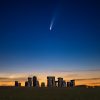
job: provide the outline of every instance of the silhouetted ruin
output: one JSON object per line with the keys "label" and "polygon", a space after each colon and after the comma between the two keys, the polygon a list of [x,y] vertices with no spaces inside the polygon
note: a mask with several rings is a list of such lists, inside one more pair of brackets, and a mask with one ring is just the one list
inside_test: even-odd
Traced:
{"label": "silhouetted ruin", "polygon": [[[58,79],[56,82],[55,77],[56,76],[47,76],[47,87],[61,87],[59,88],[64,87],[69,87],[70,88],[75,87],[75,80],[71,80],[68,82],[65,81],[65,79],[64,81],[62,77],[58,77]],[[25,87],[40,87],[39,82],[36,76],[33,76],[33,79],[32,77],[28,77],[27,81],[25,81]],[[15,87],[20,87],[21,85],[22,84],[17,81],[15,81]],[[46,87],[44,82],[42,82],[41,85],[41,87]]]}

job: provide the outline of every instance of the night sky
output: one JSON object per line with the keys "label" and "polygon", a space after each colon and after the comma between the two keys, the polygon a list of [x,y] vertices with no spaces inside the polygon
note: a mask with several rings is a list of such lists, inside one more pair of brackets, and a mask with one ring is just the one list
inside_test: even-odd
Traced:
{"label": "night sky", "polygon": [[[12,84],[10,83],[16,79],[22,81],[29,76],[36,75],[38,76],[40,81],[45,81],[46,76],[49,75],[62,76],[65,80],[72,79],[76,79],[80,83],[84,84],[88,78],[88,82],[85,84],[100,84],[100,28],[100,4],[99,0],[0,0],[0,79],[1,85]],[[95,78],[98,82],[93,83]],[[52,28],[50,30],[51,24]]]}

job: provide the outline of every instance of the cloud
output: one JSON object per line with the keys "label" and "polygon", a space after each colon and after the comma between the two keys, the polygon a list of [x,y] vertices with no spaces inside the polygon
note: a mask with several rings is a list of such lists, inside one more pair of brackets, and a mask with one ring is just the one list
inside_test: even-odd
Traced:
{"label": "cloud", "polygon": [[83,79],[74,79],[77,81],[81,81],[92,80],[100,80],[100,78],[85,78]]}
{"label": "cloud", "polygon": [[100,68],[95,68],[97,69],[78,69],[66,70],[55,70],[55,72],[61,72],[59,73],[64,72],[96,72],[100,71]]}
{"label": "cloud", "polygon": [[5,77],[0,77],[0,82],[12,82],[16,80],[20,81],[24,81],[28,79],[24,77],[13,78]]}
{"label": "cloud", "polygon": [[67,77],[71,78],[74,77],[78,77],[80,75],[75,73],[74,73],[72,74],[68,74],[63,77],[69,78]]}
{"label": "cloud", "polygon": [[97,85],[100,85],[100,82],[95,82],[97,83],[93,82],[89,84]]}
{"label": "cloud", "polygon": [[0,77],[0,80],[4,80],[9,79],[8,77]]}

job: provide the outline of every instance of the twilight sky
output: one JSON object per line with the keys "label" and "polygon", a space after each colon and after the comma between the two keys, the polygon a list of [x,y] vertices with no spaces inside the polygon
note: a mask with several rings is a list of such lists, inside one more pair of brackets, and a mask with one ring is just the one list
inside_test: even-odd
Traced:
{"label": "twilight sky", "polygon": [[[94,84],[100,84],[100,28],[100,4],[99,0],[0,0],[0,85],[12,84],[15,79],[22,81],[26,80],[28,76],[37,75],[40,81],[45,81],[46,75],[54,75],[57,77],[61,76],[65,78],[65,80],[74,79],[83,84]],[[95,83],[94,82],[95,78],[96,79]]]}

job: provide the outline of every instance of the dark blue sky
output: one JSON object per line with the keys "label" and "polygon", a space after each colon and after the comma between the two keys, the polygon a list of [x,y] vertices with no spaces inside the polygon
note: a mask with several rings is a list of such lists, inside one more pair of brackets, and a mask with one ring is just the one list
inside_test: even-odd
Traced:
{"label": "dark blue sky", "polygon": [[[0,0],[0,71],[2,72],[23,71],[40,70],[55,70],[62,69],[67,70],[78,69],[99,68],[100,68],[100,4],[99,0]],[[51,31],[49,30],[51,21],[55,16],[55,20]]]}

